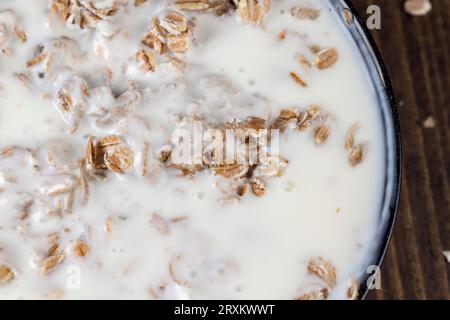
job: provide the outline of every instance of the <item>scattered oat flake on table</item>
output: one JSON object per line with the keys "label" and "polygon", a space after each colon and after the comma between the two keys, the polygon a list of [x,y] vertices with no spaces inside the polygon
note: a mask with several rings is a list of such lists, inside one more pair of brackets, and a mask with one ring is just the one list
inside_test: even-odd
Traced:
{"label": "scattered oat flake on table", "polygon": [[430,1],[428,0],[406,0],[404,4],[404,10],[409,14],[415,16],[424,16],[428,14],[432,9],[432,5]]}
{"label": "scattered oat flake on table", "polygon": [[424,121],[423,126],[423,127],[427,129],[431,129],[436,127],[436,122],[434,118],[435,117],[430,116]]}
{"label": "scattered oat flake on table", "polygon": [[444,255],[448,263],[450,263],[450,251],[443,251],[443,255]]}

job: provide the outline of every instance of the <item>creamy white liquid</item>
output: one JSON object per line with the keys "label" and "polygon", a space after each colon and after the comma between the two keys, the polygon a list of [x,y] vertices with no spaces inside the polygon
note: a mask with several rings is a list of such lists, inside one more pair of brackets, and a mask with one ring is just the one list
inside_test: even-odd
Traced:
{"label": "creamy white liquid", "polygon": [[[315,257],[324,257],[336,267],[337,283],[330,293],[330,299],[346,299],[349,283],[365,274],[366,265],[374,250],[384,182],[384,145],[381,121],[375,93],[359,53],[327,5],[327,1],[312,1],[313,5],[323,10],[316,21],[294,19],[290,13],[290,8],[307,2],[287,0],[274,1],[261,26],[242,24],[234,14],[222,17],[211,14],[183,13],[189,18],[196,17],[193,32],[195,39],[186,53],[175,55],[187,65],[184,74],[167,64],[158,66],[154,73],[140,71],[134,57],[152,17],[173,1],[152,1],[136,8],[131,0],[110,21],[111,27],[120,31],[111,37],[102,36],[102,30],[68,30],[63,23],[48,24],[49,1],[1,0],[0,11],[10,9],[15,12],[27,36],[26,43],[13,42],[14,55],[0,55],[0,149],[10,146],[35,149],[59,142],[63,145],[62,168],[83,157],[88,136],[120,135],[140,155],[144,144],[149,146],[149,171],[159,165],[155,152],[168,142],[175,114],[188,112],[195,102],[205,116],[224,122],[249,116],[276,117],[282,108],[320,105],[332,118],[332,129],[328,141],[322,146],[315,145],[311,133],[288,132],[281,136],[280,153],[289,161],[284,176],[267,180],[267,194],[259,198],[249,194],[237,203],[224,205],[219,202],[223,195],[216,186],[223,181],[205,170],[190,180],[169,170],[159,169],[143,178],[137,164],[133,173],[125,175],[108,174],[109,180],[90,183],[90,196],[86,205],[76,204],[72,213],[57,215],[46,214],[34,204],[28,218],[20,220],[17,208],[25,192],[31,198],[45,197],[45,186],[55,184],[55,168],[48,168],[40,157],[42,171],[36,172],[28,165],[26,151],[16,152],[13,158],[0,159],[0,170],[15,176],[16,183],[0,180],[0,264],[7,264],[15,273],[15,278],[0,287],[0,298],[11,299],[50,298],[79,299],[109,298],[130,299],[294,299],[300,290],[321,280],[307,272],[308,261]],[[78,47],[78,58],[73,59],[65,51],[52,72],[69,68],[86,80],[90,93],[79,128],[74,134],[54,106],[52,95],[57,77],[49,79],[51,71],[39,78],[39,66],[29,68],[34,86],[29,90],[13,74],[26,72],[25,64],[33,55],[35,46],[63,36],[71,37]],[[99,127],[88,113],[95,111],[96,104],[109,108],[118,103],[113,96],[96,96],[101,86],[110,87],[116,96],[125,91],[129,80],[136,81],[141,97],[126,119],[105,127]],[[327,70],[310,69],[305,71],[296,58],[299,53],[308,54],[310,44],[336,48],[340,54],[337,63]],[[60,233],[59,245],[66,257],[52,272],[44,275],[39,272],[39,257],[49,249],[48,234]],[[350,165],[344,144],[347,132],[354,123],[360,123],[357,139],[367,143],[367,151],[363,162],[355,168]],[[237,93],[204,90],[206,76],[222,76],[232,83]],[[170,233],[161,233],[151,222],[155,212],[166,221],[182,217],[182,221],[168,224]],[[73,255],[71,244],[82,237],[91,249],[85,257]],[[293,70],[302,75],[309,85],[301,88],[289,75]],[[283,42],[276,37],[284,28],[289,31]],[[174,273],[190,285],[181,285],[172,278]],[[109,218],[112,223],[111,232],[105,232],[104,225]],[[216,108],[224,100],[232,104],[231,108]],[[108,81],[107,68],[113,76]]]}

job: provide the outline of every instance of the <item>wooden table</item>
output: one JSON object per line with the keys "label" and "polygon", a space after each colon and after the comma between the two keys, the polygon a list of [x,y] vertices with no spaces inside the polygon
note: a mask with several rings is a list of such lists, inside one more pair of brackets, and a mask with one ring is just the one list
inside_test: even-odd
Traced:
{"label": "wooden table", "polygon": [[[354,5],[362,17],[369,17],[366,13],[368,6],[374,4],[380,6],[382,21],[381,30],[371,30],[390,73],[399,107],[399,112],[404,152],[403,168],[404,172],[399,213],[392,241],[382,267],[382,289],[370,292],[369,299],[450,299],[450,265],[443,256],[443,250],[450,250],[450,117],[450,0],[432,0],[434,10],[425,17],[411,17],[402,10],[402,0],[353,0]],[[431,115],[436,121],[436,127],[426,129],[422,123]]]}

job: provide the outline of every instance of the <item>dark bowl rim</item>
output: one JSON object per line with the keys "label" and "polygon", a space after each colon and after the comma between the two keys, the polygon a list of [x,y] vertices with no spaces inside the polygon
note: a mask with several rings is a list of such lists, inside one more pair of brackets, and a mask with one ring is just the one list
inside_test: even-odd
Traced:
{"label": "dark bowl rim", "polygon": [[[366,40],[372,51],[374,57],[373,61],[379,69],[383,86],[389,106],[390,116],[393,126],[393,133],[395,157],[394,162],[394,176],[391,181],[393,185],[389,200],[389,217],[385,223],[385,229],[375,255],[375,265],[380,267],[385,257],[393,234],[395,222],[398,212],[400,198],[402,175],[402,145],[400,124],[398,114],[398,107],[389,74],[379,49],[364,20],[356,9],[351,0],[339,0],[344,8],[347,7],[351,12],[358,25],[360,36]],[[370,290],[367,284],[370,279],[373,279],[374,274],[368,274],[361,283],[359,290],[359,299],[365,299]],[[377,272],[381,272],[378,268]]]}

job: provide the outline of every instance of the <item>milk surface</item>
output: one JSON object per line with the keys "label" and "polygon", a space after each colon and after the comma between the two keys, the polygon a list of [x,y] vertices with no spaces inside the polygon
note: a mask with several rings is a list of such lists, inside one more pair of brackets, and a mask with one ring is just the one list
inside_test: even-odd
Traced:
{"label": "milk surface", "polygon": [[[374,253],[385,177],[385,146],[382,124],[375,91],[359,52],[326,1],[273,0],[260,25],[242,23],[235,11],[219,17],[215,14],[180,10],[172,1],[149,1],[138,7],[131,1],[116,1],[118,12],[105,18],[93,28],[68,28],[65,21],[49,16],[52,1],[1,0],[0,21],[11,21],[1,14],[10,10],[28,38],[24,43],[13,37],[9,27],[8,42],[2,48],[12,47],[13,53],[0,53],[0,150],[14,147],[13,156],[0,153],[0,265],[8,266],[15,278],[0,285],[1,299],[293,299],[312,286],[327,286],[321,278],[307,270],[310,259],[321,257],[331,262],[336,272],[336,283],[329,291],[329,299],[347,299],[350,285],[365,275],[368,261]],[[285,108],[306,108],[312,105],[320,106],[329,116],[330,136],[323,145],[316,145],[312,131],[288,130],[280,134],[279,153],[289,161],[282,176],[265,180],[267,191],[261,198],[250,193],[227,203],[228,187],[234,181],[203,170],[189,178],[165,167],[157,158],[160,150],[170,144],[171,133],[183,118],[200,115],[207,121],[221,123],[250,116],[273,120]],[[64,186],[80,176],[76,162],[84,157],[88,137],[118,135],[134,152],[134,168],[125,175],[107,171],[105,180],[89,180],[88,197],[76,196],[72,210],[66,210],[68,195],[54,186]],[[158,64],[154,72],[143,72],[135,58],[152,17],[170,9],[180,11],[191,23],[189,49],[182,53],[170,53],[183,67],[166,59],[169,54],[157,56]],[[303,55],[313,62],[315,55],[309,48],[314,45],[338,50],[340,59],[325,71],[299,64],[299,56]],[[349,163],[345,142],[348,131],[357,122],[357,140],[365,143],[364,160],[356,167]],[[79,116],[58,109],[57,91],[65,87],[80,109]],[[42,44],[49,51],[56,52],[48,68],[39,63],[27,68],[26,64]],[[322,14],[315,20],[294,18],[290,13],[294,5],[318,8]],[[48,272],[42,272],[42,262],[51,255],[49,248],[55,243],[64,259]],[[74,246],[79,238],[90,248],[84,256],[75,255]],[[128,109],[106,123],[105,114],[126,104]],[[307,82],[306,88],[292,80],[290,72],[295,72]],[[115,1],[94,1],[100,8],[109,6]],[[48,150],[55,150],[56,160],[48,161]],[[89,91],[89,95],[82,94],[84,85]]]}

